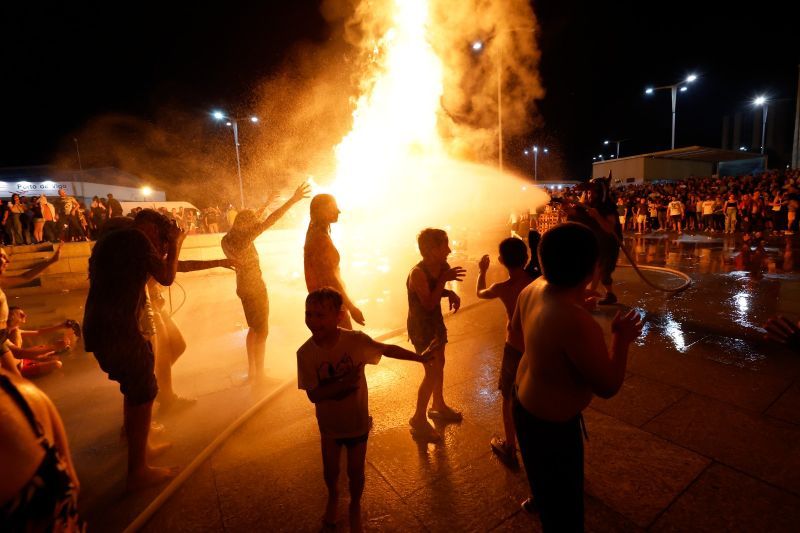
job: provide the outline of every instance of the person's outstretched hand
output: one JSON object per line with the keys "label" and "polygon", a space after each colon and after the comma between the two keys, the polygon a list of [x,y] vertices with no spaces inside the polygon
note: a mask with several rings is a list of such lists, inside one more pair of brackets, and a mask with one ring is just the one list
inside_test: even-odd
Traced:
{"label": "person's outstretched hand", "polygon": [[794,323],[781,315],[777,315],[768,319],[764,327],[767,331],[766,338],[783,344],[795,351],[800,352],[800,322]]}
{"label": "person's outstretched hand", "polygon": [[362,312],[357,307],[353,306],[349,311],[352,318],[358,325],[365,326],[365,319]]}
{"label": "person's outstretched hand", "polygon": [[441,347],[441,342],[439,338],[435,337],[424,351],[420,355],[420,360],[423,364],[427,364],[434,360],[435,358],[434,352]]}
{"label": "person's outstretched hand", "polygon": [[612,323],[612,333],[618,337],[620,341],[628,344],[632,342],[641,334],[643,323],[640,316],[635,310],[631,309],[624,316],[621,311],[617,313]]}
{"label": "person's outstretched hand", "polygon": [[478,265],[479,267],[480,272],[481,272],[485,273],[488,269],[490,264],[490,259],[488,254],[484,254],[481,258]]}
{"label": "person's outstretched hand", "polygon": [[293,202],[297,202],[310,196],[311,188],[307,182],[303,182],[298,186],[293,195],[291,199]]}
{"label": "person's outstretched hand", "polygon": [[457,266],[446,270],[440,275],[439,280],[444,282],[453,281],[460,281],[464,278],[466,271],[463,267]]}

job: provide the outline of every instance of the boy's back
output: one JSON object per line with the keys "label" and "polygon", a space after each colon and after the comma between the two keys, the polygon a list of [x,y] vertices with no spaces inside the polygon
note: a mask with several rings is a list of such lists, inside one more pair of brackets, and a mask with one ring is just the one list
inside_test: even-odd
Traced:
{"label": "boy's back", "polygon": [[601,348],[605,346],[601,329],[586,310],[576,305],[565,306],[562,302],[555,302],[545,278],[539,278],[522,291],[518,300],[518,313],[514,318],[519,321],[524,337],[525,349],[517,376],[517,394],[524,407],[534,415],[546,420],[565,421],[579,414],[590,402],[592,395],[592,387],[578,372],[576,361],[569,356],[579,350],[584,358],[597,351],[598,343]]}

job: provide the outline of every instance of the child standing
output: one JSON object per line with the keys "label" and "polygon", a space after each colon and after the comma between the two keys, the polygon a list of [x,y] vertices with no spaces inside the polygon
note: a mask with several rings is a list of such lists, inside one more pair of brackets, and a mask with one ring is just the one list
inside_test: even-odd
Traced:
{"label": "child standing", "polygon": [[582,412],[589,404],[594,394],[608,399],[617,393],[623,382],[629,345],[641,332],[642,324],[636,312],[618,313],[611,325],[612,340],[610,353],[606,346],[602,329],[585,307],[586,286],[591,282],[598,263],[599,248],[592,230],[580,224],[568,223],[553,228],[543,236],[539,251],[543,275],[520,292],[511,325],[510,339],[515,344],[524,344],[524,351],[517,374],[512,408],[520,449],[530,486],[539,508],[543,531],[583,531],[583,471]]}
{"label": "child standing", "polygon": [[[437,441],[441,438],[435,428],[428,422],[427,417],[444,421],[459,421],[463,418],[460,413],[447,406],[443,397],[443,371],[445,363],[445,345],[447,341],[447,332],[442,316],[440,300],[444,297],[448,298],[450,309],[456,312],[460,306],[460,297],[452,291],[444,288],[447,281],[461,281],[466,270],[461,267],[450,267],[446,260],[451,252],[447,233],[440,229],[426,228],[418,236],[418,247],[423,259],[411,269],[407,281],[409,310],[407,321],[408,335],[417,353],[421,353],[435,344],[432,364],[425,367],[425,376],[419,388],[415,415],[409,420],[412,436],[423,440]],[[433,395],[432,410],[425,412]]]}
{"label": "child standing", "polygon": [[337,514],[339,466],[342,446],[347,449],[347,466],[350,494],[350,525],[352,531],[361,531],[360,499],[364,488],[364,469],[367,440],[372,421],[368,411],[368,392],[364,369],[364,364],[377,364],[382,354],[392,358],[424,363],[430,360],[434,345],[419,355],[394,345],[387,345],[375,341],[362,332],[343,329],[338,326],[345,313],[342,294],[329,286],[312,291],[306,298],[305,323],[313,335],[297,351],[298,373],[298,387],[305,391],[315,406],[321,440],[324,479],[328,490],[328,500],[323,521],[325,527],[335,527]]}
{"label": "child standing", "polygon": [[[509,322],[513,315],[519,293],[534,280],[524,269],[527,258],[527,247],[520,239],[509,238],[502,241],[499,246],[499,261],[508,271],[509,278],[486,288],[486,275],[490,262],[489,256],[484,254],[479,263],[479,273],[476,290],[477,297],[483,299],[499,298],[504,305]],[[499,383],[502,399],[502,415],[505,438],[493,437],[490,443],[493,450],[507,465],[517,465],[516,450],[516,441],[511,409],[511,395],[522,351],[510,344],[507,334],[503,354]]]}

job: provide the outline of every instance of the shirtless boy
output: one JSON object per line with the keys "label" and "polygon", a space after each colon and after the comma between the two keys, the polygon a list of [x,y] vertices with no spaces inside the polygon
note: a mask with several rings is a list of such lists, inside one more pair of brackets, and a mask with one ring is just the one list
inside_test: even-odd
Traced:
{"label": "shirtless boy", "polygon": [[[476,290],[478,298],[486,299],[500,298],[505,308],[509,322],[513,315],[519,293],[534,280],[524,269],[527,258],[527,247],[521,239],[509,238],[502,241],[499,246],[499,262],[507,268],[509,277],[503,281],[486,288],[486,275],[490,262],[489,256],[484,254],[479,263],[479,273]],[[511,410],[511,394],[522,351],[512,346],[507,335],[503,353],[499,383],[502,399],[502,415],[505,434],[505,438],[493,437],[490,444],[493,450],[506,464],[513,465],[517,464],[516,453],[516,439]]]}
{"label": "shirtless boy", "polygon": [[592,231],[582,224],[568,223],[553,228],[543,236],[539,249],[543,276],[524,289],[519,296],[516,310],[512,320],[510,337],[513,344],[524,344],[524,353],[518,369],[512,410],[521,453],[531,489],[539,508],[543,531],[583,531],[583,470],[582,413],[595,394],[606,399],[614,396],[621,387],[625,373],[629,345],[641,332],[642,324],[637,312],[618,313],[611,324],[612,339],[610,351],[606,346],[602,329],[584,306],[586,286],[591,282],[598,263],[598,243]]}

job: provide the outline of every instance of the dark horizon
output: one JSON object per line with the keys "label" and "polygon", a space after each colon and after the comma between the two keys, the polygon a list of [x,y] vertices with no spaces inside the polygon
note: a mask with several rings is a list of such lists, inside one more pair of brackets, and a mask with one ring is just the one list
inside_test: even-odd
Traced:
{"label": "dark horizon", "polygon": [[[721,146],[723,116],[741,113],[751,121],[752,98],[761,93],[786,103],[770,107],[775,129],[788,122],[791,136],[800,55],[788,10],[775,1],[759,5],[759,19],[749,12],[708,10],[686,1],[639,3],[626,0],[615,4],[542,1],[533,3],[540,27],[541,74],[547,94],[538,105],[545,126],[528,136],[507,139],[505,155],[509,165],[530,173],[531,162],[521,151],[532,144],[549,145],[552,156],[563,161],[564,177],[579,178],[589,176],[592,156],[613,153],[613,147],[603,147],[602,140],[629,139],[622,144],[622,156],[670,148],[670,106],[668,90],[645,98],[644,87],[674,83],[695,72],[699,77],[688,92],[678,95],[676,146],[698,145]],[[166,108],[195,117],[201,128],[212,108],[236,102],[250,103],[259,84],[275,74],[289,51],[301,41],[323,46],[330,34],[316,0],[299,0],[290,4],[243,2],[186,8],[149,3],[137,4],[136,10],[121,11],[118,6],[55,6],[46,11],[25,7],[4,8],[3,51],[8,76],[1,90],[7,107],[0,147],[0,167],[48,164],[69,153],[74,138],[94,118],[109,115],[130,117],[152,124]],[[544,158],[539,160],[540,178],[556,177],[553,165]]]}

